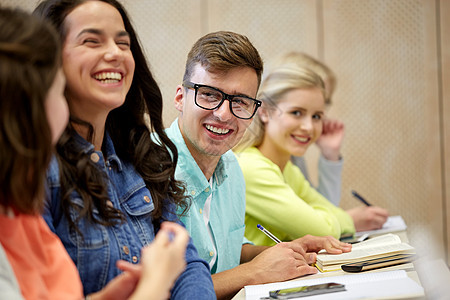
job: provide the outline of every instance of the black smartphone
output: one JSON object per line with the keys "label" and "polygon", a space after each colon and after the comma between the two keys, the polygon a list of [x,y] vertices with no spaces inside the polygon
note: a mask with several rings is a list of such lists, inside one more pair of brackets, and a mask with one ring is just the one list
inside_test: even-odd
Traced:
{"label": "black smartphone", "polygon": [[414,254],[399,254],[395,255],[379,258],[366,260],[358,262],[345,264],[341,266],[342,270],[349,272],[360,272],[380,268],[410,262],[414,260]]}
{"label": "black smartphone", "polygon": [[335,292],[345,291],[345,285],[333,282],[329,283],[319,284],[316,285],[302,286],[291,288],[272,291],[271,290],[269,294],[271,299],[288,299],[309,296]]}
{"label": "black smartphone", "polygon": [[370,234],[364,234],[364,235],[356,237],[352,235],[353,236],[345,236],[340,238],[340,241],[351,244],[355,244],[366,240],[370,238],[369,235]]}

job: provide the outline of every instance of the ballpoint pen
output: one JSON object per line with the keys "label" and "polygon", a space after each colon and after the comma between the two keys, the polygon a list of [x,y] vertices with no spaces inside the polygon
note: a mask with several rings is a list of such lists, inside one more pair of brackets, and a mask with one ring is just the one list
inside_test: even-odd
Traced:
{"label": "ballpoint pen", "polygon": [[371,206],[371,204],[355,191],[353,189],[351,192],[353,196],[359,200],[363,203],[368,206]]}
{"label": "ballpoint pen", "polygon": [[280,240],[270,232],[263,227],[262,225],[258,224],[257,227],[259,229],[271,239],[276,243],[281,243],[281,240]]}

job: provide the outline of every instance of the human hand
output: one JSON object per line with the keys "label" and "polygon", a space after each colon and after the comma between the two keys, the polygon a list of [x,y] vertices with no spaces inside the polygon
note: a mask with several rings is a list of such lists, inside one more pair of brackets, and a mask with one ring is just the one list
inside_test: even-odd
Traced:
{"label": "human hand", "polygon": [[347,243],[342,242],[331,236],[324,236],[326,237],[318,236],[306,235],[291,242],[297,244],[301,246],[307,252],[318,252],[324,248],[328,253],[334,254],[338,254],[346,252],[350,252],[352,248],[352,245]]}
{"label": "human hand", "polygon": [[153,242],[142,249],[142,256],[141,261],[142,271],[141,278],[135,292],[130,299],[139,299],[158,298],[165,299],[170,298],[170,290],[178,277],[184,270],[186,266],[185,255],[187,245],[189,241],[189,236],[187,232],[181,225],[170,222],[163,222],[160,229]]}
{"label": "human hand", "polygon": [[114,278],[101,290],[95,293],[90,294],[88,298],[91,300],[124,300],[129,298],[135,290],[138,283],[140,277],[139,273],[127,272],[123,272]]}
{"label": "human hand", "polygon": [[344,123],[338,120],[328,119],[323,119],[323,128],[321,136],[315,141],[325,159],[333,161],[338,161],[340,157],[340,151],[342,144],[344,136]]}
{"label": "human hand", "polygon": [[317,273],[317,268],[308,265],[309,258],[304,257],[305,252],[302,247],[291,242],[287,243],[283,242],[278,244],[263,251],[252,260],[248,264],[253,272],[254,276],[258,278],[258,283],[264,283],[282,281],[309,274],[313,274]]}
{"label": "human hand", "polygon": [[371,230],[380,229],[386,221],[390,213],[385,209],[380,207],[374,206],[359,206],[354,208],[347,211],[353,219],[356,231],[364,231]]}

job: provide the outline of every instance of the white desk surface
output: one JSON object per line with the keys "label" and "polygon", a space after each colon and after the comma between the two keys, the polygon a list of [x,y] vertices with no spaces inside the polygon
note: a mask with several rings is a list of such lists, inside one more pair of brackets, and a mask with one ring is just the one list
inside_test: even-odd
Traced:
{"label": "white desk surface", "polygon": [[[405,264],[383,268],[364,272],[367,273],[384,271],[395,270],[405,270],[410,278],[416,281],[420,286],[421,284],[418,275],[416,271],[413,262]],[[316,278],[333,276],[346,275],[352,274],[353,273],[348,273],[341,270],[340,271],[336,271],[320,273],[315,274],[292,279],[292,281],[300,281],[306,279],[312,279]],[[231,300],[245,300],[245,289],[242,288]],[[403,242],[408,242],[407,233],[404,231],[400,232],[393,232],[400,237]],[[424,297],[414,298],[415,299],[425,299],[425,295]],[[401,299],[400,297],[396,299]]]}

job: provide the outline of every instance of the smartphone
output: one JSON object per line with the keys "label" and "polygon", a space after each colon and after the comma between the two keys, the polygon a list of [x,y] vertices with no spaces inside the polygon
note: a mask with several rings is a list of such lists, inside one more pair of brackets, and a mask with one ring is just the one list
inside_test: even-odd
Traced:
{"label": "smartphone", "polygon": [[345,291],[345,285],[333,282],[329,283],[319,284],[315,285],[303,286],[292,288],[270,291],[269,295],[271,299],[288,299],[309,296],[322,294],[343,291]]}
{"label": "smartphone", "polygon": [[349,272],[360,272],[380,268],[410,262],[414,260],[414,254],[398,254],[396,255],[388,256],[380,258],[361,261],[359,262],[345,264],[341,266],[342,270]]}
{"label": "smartphone", "polygon": [[340,241],[351,244],[355,244],[366,240],[370,238],[368,233],[358,237],[352,236],[345,236],[340,238]]}

